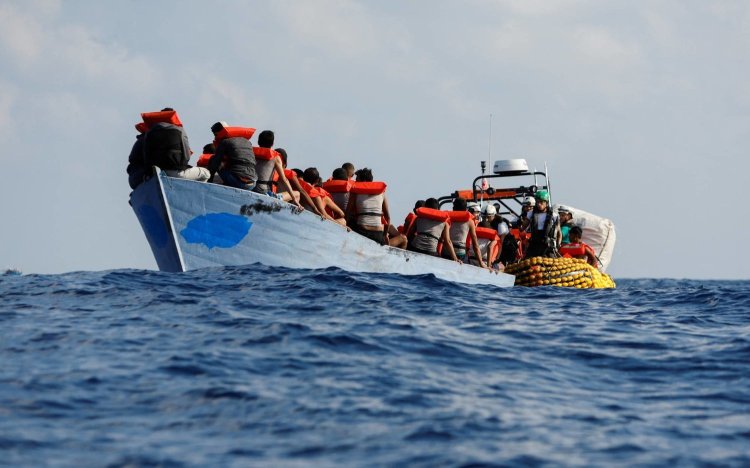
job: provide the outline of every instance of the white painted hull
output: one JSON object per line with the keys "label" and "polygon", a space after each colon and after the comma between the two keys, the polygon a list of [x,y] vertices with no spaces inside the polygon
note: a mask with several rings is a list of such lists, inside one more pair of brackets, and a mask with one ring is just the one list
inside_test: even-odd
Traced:
{"label": "white painted hull", "polygon": [[309,212],[297,213],[292,205],[267,196],[228,187],[167,177],[161,172],[135,190],[131,196],[131,204],[143,228],[161,271],[184,271],[207,267],[259,263],[271,266],[311,269],[335,267],[354,272],[391,273],[406,275],[433,274],[440,279],[467,284],[487,284],[505,287],[514,285],[514,276],[501,273],[492,273],[487,270],[417,253],[383,246]]}

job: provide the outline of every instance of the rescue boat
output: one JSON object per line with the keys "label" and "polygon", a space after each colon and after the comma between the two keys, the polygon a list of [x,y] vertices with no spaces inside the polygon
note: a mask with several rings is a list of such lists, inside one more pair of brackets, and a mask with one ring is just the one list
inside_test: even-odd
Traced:
{"label": "rescue boat", "polygon": [[[549,203],[555,213],[563,207],[572,214],[572,224],[582,229],[582,241],[594,250],[597,261],[596,267],[587,265],[585,261],[566,258],[541,258],[521,259],[505,268],[506,272],[516,275],[516,285],[527,286],[560,286],[580,288],[606,288],[615,287],[615,283],[605,272],[611,262],[616,240],[615,226],[611,220],[568,205],[557,203],[552,198]],[[481,161],[481,174],[474,179],[471,189],[456,191],[439,199],[441,206],[452,202],[458,196],[479,204],[481,209],[491,204],[497,208],[497,214],[508,220],[519,219],[522,215],[523,200],[533,197],[540,190],[546,191],[552,197],[551,186],[546,165],[544,170],[530,170],[525,159],[496,160],[491,173],[487,173],[486,161]]]}
{"label": "rescue boat", "polygon": [[156,168],[155,174],[131,192],[130,203],[142,227],[160,271],[179,272],[208,267],[243,265],[258,263],[274,267],[313,269],[337,267],[348,271],[374,273],[395,273],[405,275],[431,274],[438,278],[456,283],[491,285],[505,287],[514,286],[515,276],[422,254],[380,245],[336,223],[324,220],[308,211],[299,211],[292,205],[269,196],[225,186],[170,177]]}

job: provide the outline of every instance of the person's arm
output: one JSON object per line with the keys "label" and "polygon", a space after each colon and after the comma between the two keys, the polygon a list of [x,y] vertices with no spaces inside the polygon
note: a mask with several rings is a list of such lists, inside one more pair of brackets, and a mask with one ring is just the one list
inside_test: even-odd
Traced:
{"label": "person's arm", "polygon": [[472,250],[474,251],[475,257],[478,261],[481,268],[486,268],[487,266],[482,257],[477,236],[476,235],[476,229],[473,221],[469,221],[470,231],[470,236],[472,244]]}
{"label": "person's arm", "polygon": [[496,240],[492,240],[488,245],[487,252],[487,265],[491,268],[494,262],[495,258],[493,254],[494,248],[497,243],[497,241]]}
{"label": "person's arm", "polygon": [[441,236],[443,243],[443,249],[448,248],[448,252],[449,252],[452,260],[458,262],[459,264],[462,263],[457,257],[450,238],[450,228],[447,222],[444,225],[443,231]]}
{"label": "person's arm", "polygon": [[386,225],[390,225],[390,218],[389,207],[388,203],[387,198],[384,193],[383,197],[382,210],[384,220]]}
{"label": "person's arm", "polygon": [[337,218],[345,218],[345,214],[331,198],[327,197],[320,197],[325,199],[324,203],[326,207],[330,209],[334,214],[336,219]]}
{"label": "person's arm", "polygon": [[302,201],[316,214],[322,217],[324,217],[319,211],[316,205],[308,194],[301,185],[296,177],[291,178],[293,179],[287,179],[292,187],[298,192]]}
{"label": "person's arm", "polygon": [[589,245],[583,244],[588,263],[592,266],[599,268],[598,267],[598,260],[593,250]]}
{"label": "person's arm", "polygon": [[412,241],[415,235],[417,218],[414,218],[410,224],[409,225],[407,230],[405,234],[407,238],[407,245]]}
{"label": "person's arm", "polygon": [[285,175],[283,166],[279,157],[275,157],[274,160],[274,168],[278,176],[278,180],[283,186],[292,196],[291,203],[295,205],[300,209],[304,209],[299,202],[298,198],[294,196],[294,191]]}

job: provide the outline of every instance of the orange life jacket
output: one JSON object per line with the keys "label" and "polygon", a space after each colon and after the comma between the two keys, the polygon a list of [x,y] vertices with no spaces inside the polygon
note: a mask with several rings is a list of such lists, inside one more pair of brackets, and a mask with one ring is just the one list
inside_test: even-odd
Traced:
{"label": "orange life jacket", "polygon": [[144,133],[148,130],[148,126],[143,122],[138,122],[140,123],[135,124],[135,129],[140,133]]}
{"label": "orange life jacket", "polygon": [[[257,147],[253,147],[253,151],[256,158],[257,159],[267,160],[271,160],[277,157],[282,157],[279,153],[274,150],[270,148]],[[250,129],[254,132],[255,129]]]}
{"label": "orange life jacket", "polygon": [[205,154],[201,154],[196,164],[199,167],[206,167],[207,169],[210,159],[215,155],[212,153],[203,153]]}
{"label": "orange life jacket", "polygon": [[559,249],[560,254],[566,257],[570,257],[577,258],[586,256],[586,251],[587,245],[581,242],[582,243],[575,243],[563,244]]}
{"label": "orange life jacket", "polygon": [[451,222],[464,223],[474,218],[471,213],[467,211],[450,211],[447,212]]}
{"label": "orange life jacket", "polygon": [[250,139],[253,135],[256,129],[252,128],[240,127],[224,127],[222,130],[215,134],[215,138],[214,143],[217,144],[221,141],[227,138],[241,137],[243,138]]}
{"label": "orange life jacket", "polygon": [[178,126],[182,127],[183,125],[178,116],[176,111],[159,111],[157,112],[151,112],[141,113],[142,119],[145,124],[147,128],[157,123],[169,123]]}
{"label": "orange life jacket", "polygon": [[322,186],[324,189],[331,193],[346,193],[351,191],[354,182],[350,180],[329,180],[324,182]]}
{"label": "orange life jacket", "polygon": [[[496,230],[491,228],[481,227],[476,227],[476,234],[478,239],[487,239],[491,241],[494,240],[499,241],[499,237]],[[494,247],[490,253],[490,259],[496,260],[497,254],[500,248],[500,243],[496,242]]]}
{"label": "orange life jacket", "polygon": [[322,195],[320,191],[315,187],[304,180],[302,179],[298,179],[298,181],[303,189],[306,191],[311,198],[321,197]]}
{"label": "orange life jacket", "polygon": [[354,182],[350,190],[351,193],[357,194],[374,195],[378,195],[384,193],[386,190],[387,185],[383,182]]}
{"label": "orange life jacket", "polygon": [[408,213],[405,219],[403,226],[399,226],[398,228],[399,232],[403,234],[407,234],[410,227],[413,222],[416,218],[417,216],[413,212],[409,212],[411,213]]}
{"label": "orange life jacket", "polygon": [[450,212],[444,211],[438,209],[434,209],[423,207],[421,207],[416,210],[416,217],[420,217],[436,221],[450,221]]}

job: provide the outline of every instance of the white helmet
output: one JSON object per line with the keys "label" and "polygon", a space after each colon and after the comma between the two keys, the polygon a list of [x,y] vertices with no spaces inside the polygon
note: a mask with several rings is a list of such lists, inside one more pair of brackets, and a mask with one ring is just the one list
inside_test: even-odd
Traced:
{"label": "white helmet", "polygon": [[486,205],[483,211],[483,214],[487,216],[489,216],[496,215],[497,211],[494,205],[488,205],[490,204]]}
{"label": "white helmet", "polygon": [[467,205],[467,210],[471,212],[477,212],[477,213],[481,211],[479,203],[475,202],[468,202]]}
{"label": "white helmet", "polygon": [[534,197],[532,197],[526,196],[523,201],[523,205],[535,206],[536,203]]}

